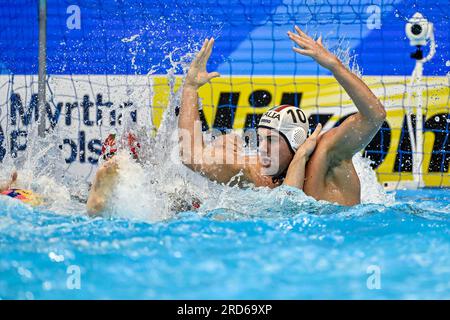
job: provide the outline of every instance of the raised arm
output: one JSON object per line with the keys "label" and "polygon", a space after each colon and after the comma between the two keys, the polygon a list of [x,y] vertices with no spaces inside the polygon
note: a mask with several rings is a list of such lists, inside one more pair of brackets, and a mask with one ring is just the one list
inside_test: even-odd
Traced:
{"label": "raised arm", "polygon": [[206,65],[211,54],[214,43],[214,38],[206,39],[201,49],[195,58],[190,67],[183,86],[182,99],[178,122],[179,132],[179,141],[181,159],[184,164],[193,170],[201,173],[211,179],[221,183],[228,183],[232,177],[239,173],[241,169],[237,158],[240,157],[240,147],[239,138],[235,135],[225,135],[218,137],[214,143],[206,145],[203,140],[202,127],[199,115],[198,108],[198,89],[212,79],[220,76],[218,72],[207,73],[206,69]]}
{"label": "raised arm", "polygon": [[257,186],[267,186],[272,187],[276,185],[270,177],[262,176],[260,172],[260,164],[257,156],[246,156],[242,150],[243,143],[241,138],[234,134],[227,134],[217,137],[212,143],[207,144],[203,141],[202,126],[199,115],[198,108],[198,89],[212,79],[221,75],[217,72],[208,73],[206,70],[206,65],[211,54],[214,43],[214,38],[206,40],[190,67],[183,86],[182,98],[178,124],[179,132],[179,140],[180,154],[182,162],[191,169],[204,175],[210,179],[220,183],[240,183],[244,184],[248,182],[254,183]]}
{"label": "raised arm", "polygon": [[345,67],[337,57],[331,53],[323,46],[321,36],[316,42],[296,26],[297,35],[288,31],[289,38],[296,43],[300,48],[294,47],[294,51],[303,55],[311,57],[325,68],[331,71],[336,79],[353,101],[358,110],[357,113],[349,117],[339,126],[327,132],[322,139],[323,143],[326,143],[329,155],[332,161],[337,161],[349,159],[368,144],[380,128],[386,117],[386,112],[382,104],[364,82]]}
{"label": "raised arm", "polygon": [[214,43],[214,38],[205,40],[201,49],[193,61],[190,67],[183,86],[181,106],[178,125],[179,129],[180,147],[182,162],[194,170],[199,169],[198,165],[202,163],[202,157],[204,149],[204,145],[202,133],[202,127],[198,110],[198,89],[212,79],[221,76],[216,72],[208,73],[206,70],[206,64],[211,54]]}
{"label": "raised arm", "polygon": [[101,165],[97,171],[88,196],[87,205],[87,211],[90,216],[98,216],[102,214],[106,207],[107,202],[113,191],[115,187],[117,182],[118,170],[118,164],[115,158],[113,158]]}

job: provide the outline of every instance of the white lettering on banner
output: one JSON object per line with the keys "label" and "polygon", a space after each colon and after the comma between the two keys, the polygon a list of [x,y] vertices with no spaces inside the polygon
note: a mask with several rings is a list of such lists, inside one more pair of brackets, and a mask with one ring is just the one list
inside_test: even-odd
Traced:
{"label": "white lettering on banner", "polygon": [[381,9],[379,6],[375,5],[371,5],[367,7],[366,12],[370,15],[367,20],[366,25],[369,30],[380,29],[381,29]]}
{"label": "white lettering on banner", "polygon": [[67,28],[70,30],[77,29],[81,29],[81,11],[79,6],[77,5],[71,5],[67,7],[66,13],[69,14],[69,15],[66,21]]}
{"label": "white lettering on banner", "polygon": [[[150,78],[143,76],[86,76],[58,77],[54,76],[48,80],[48,87],[52,98],[46,103],[47,124],[53,129],[57,129],[60,134],[60,147],[63,151],[66,163],[96,164],[101,151],[102,140],[111,132],[115,132],[119,127],[135,125],[151,127],[151,106],[152,96]],[[0,76],[0,95],[2,103],[0,105],[0,162],[5,157],[10,156],[14,158],[27,149],[27,138],[31,128],[36,124],[39,118],[36,76],[12,76]]]}

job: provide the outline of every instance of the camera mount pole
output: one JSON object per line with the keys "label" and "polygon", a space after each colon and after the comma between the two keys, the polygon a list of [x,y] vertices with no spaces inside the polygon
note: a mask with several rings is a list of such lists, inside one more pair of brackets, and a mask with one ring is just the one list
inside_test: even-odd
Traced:
{"label": "camera mount pole", "polygon": [[424,186],[423,179],[422,167],[423,161],[423,97],[422,99],[423,91],[423,85],[422,81],[423,71],[423,63],[421,60],[417,60],[415,68],[416,94],[416,137],[415,141],[416,145],[415,152],[413,156],[413,174],[415,182],[417,182],[419,188]]}
{"label": "camera mount pole", "polygon": [[[415,88],[416,96],[416,134],[414,140],[414,133],[412,129],[411,112],[408,116],[408,126],[413,154],[413,176],[414,180],[418,185],[418,187],[424,187],[423,174],[423,133],[423,68],[424,64],[432,59],[436,51],[436,47],[433,29],[431,29],[430,36],[430,51],[426,58],[417,59],[411,80],[411,89]],[[429,28],[434,28],[431,23]],[[408,100],[410,101],[410,95]]]}

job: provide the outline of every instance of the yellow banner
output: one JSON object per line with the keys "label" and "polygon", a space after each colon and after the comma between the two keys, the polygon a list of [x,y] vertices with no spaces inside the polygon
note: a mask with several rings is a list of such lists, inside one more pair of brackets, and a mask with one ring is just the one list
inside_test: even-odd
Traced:
{"label": "yellow banner", "polygon": [[[325,130],[330,129],[346,116],[357,111],[349,97],[333,77],[258,77],[241,76],[237,77],[222,77],[214,80],[200,89],[199,94],[202,102],[205,119],[210,129],[216,123],[228,125],[239,131],[245,128],[252,116],[264,113],[268,108],[282,104],[298,104],[312,120],[320,118]],[[409,141],[405,120],[405,109],[408,103],[408,87],[409,77],[390,76],[386,77],[371,77],[363,77],[363,79],[385,106],[388,115],[385,127],[377,136],[377,143],[371,156],[378,160],[376,171],[380,182],[396,182],[412,180]],[[450,152],[450,79],[446,77],[424,77],[423,79],[424,157],[422,165],[423,177],[426,186],[450,186],[449,164]],[[165,107],[168,105],[170,93],[169,85],[166,77],[156,77],[153,83],[153,123],[158,127]],[[415,114],[416,88],[411,88],[411,106]],[[175,92],[180,87],[181,79],[177,78],[174,86]],[[234,115],[229,117],[230,109]],[[229,107],[219,112],[224,107]]]}

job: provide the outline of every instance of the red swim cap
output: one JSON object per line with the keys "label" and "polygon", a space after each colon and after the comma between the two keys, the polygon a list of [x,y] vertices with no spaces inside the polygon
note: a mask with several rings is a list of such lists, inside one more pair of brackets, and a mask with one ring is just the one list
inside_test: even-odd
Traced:
{"label": "red swim cap", "polygon": [[[109,134],[105,140],[102,145],[101,156],[104,160],[111,159],[117,152],[118,149],[116,143],[116,134]],[[141,147],[136,137],[133,133],[129,132],[126,135],[125,139],[122,139],[122,145],[125,145],[129,149],[130,153],[135,160],[139,159],[139,150]]]}
{"label": "red swim cap", "polygon": [[101,155],[100,155],[104,160],[108,160],[112,158],[116,153],[117,152],[116,143],[115,138],[116,140],[116,135],[114,134],[109,134],[107,138],[105,140],[102,145]]}
{"label": "red swim cap", "polygon": [[131,154],[133,157],[133,159],[138,160],[139,158],[139,153],[138,153],[141,147],[141,146],[137,138],[134,134],[130,133],[128,133],[127,138],[127,144]]}

